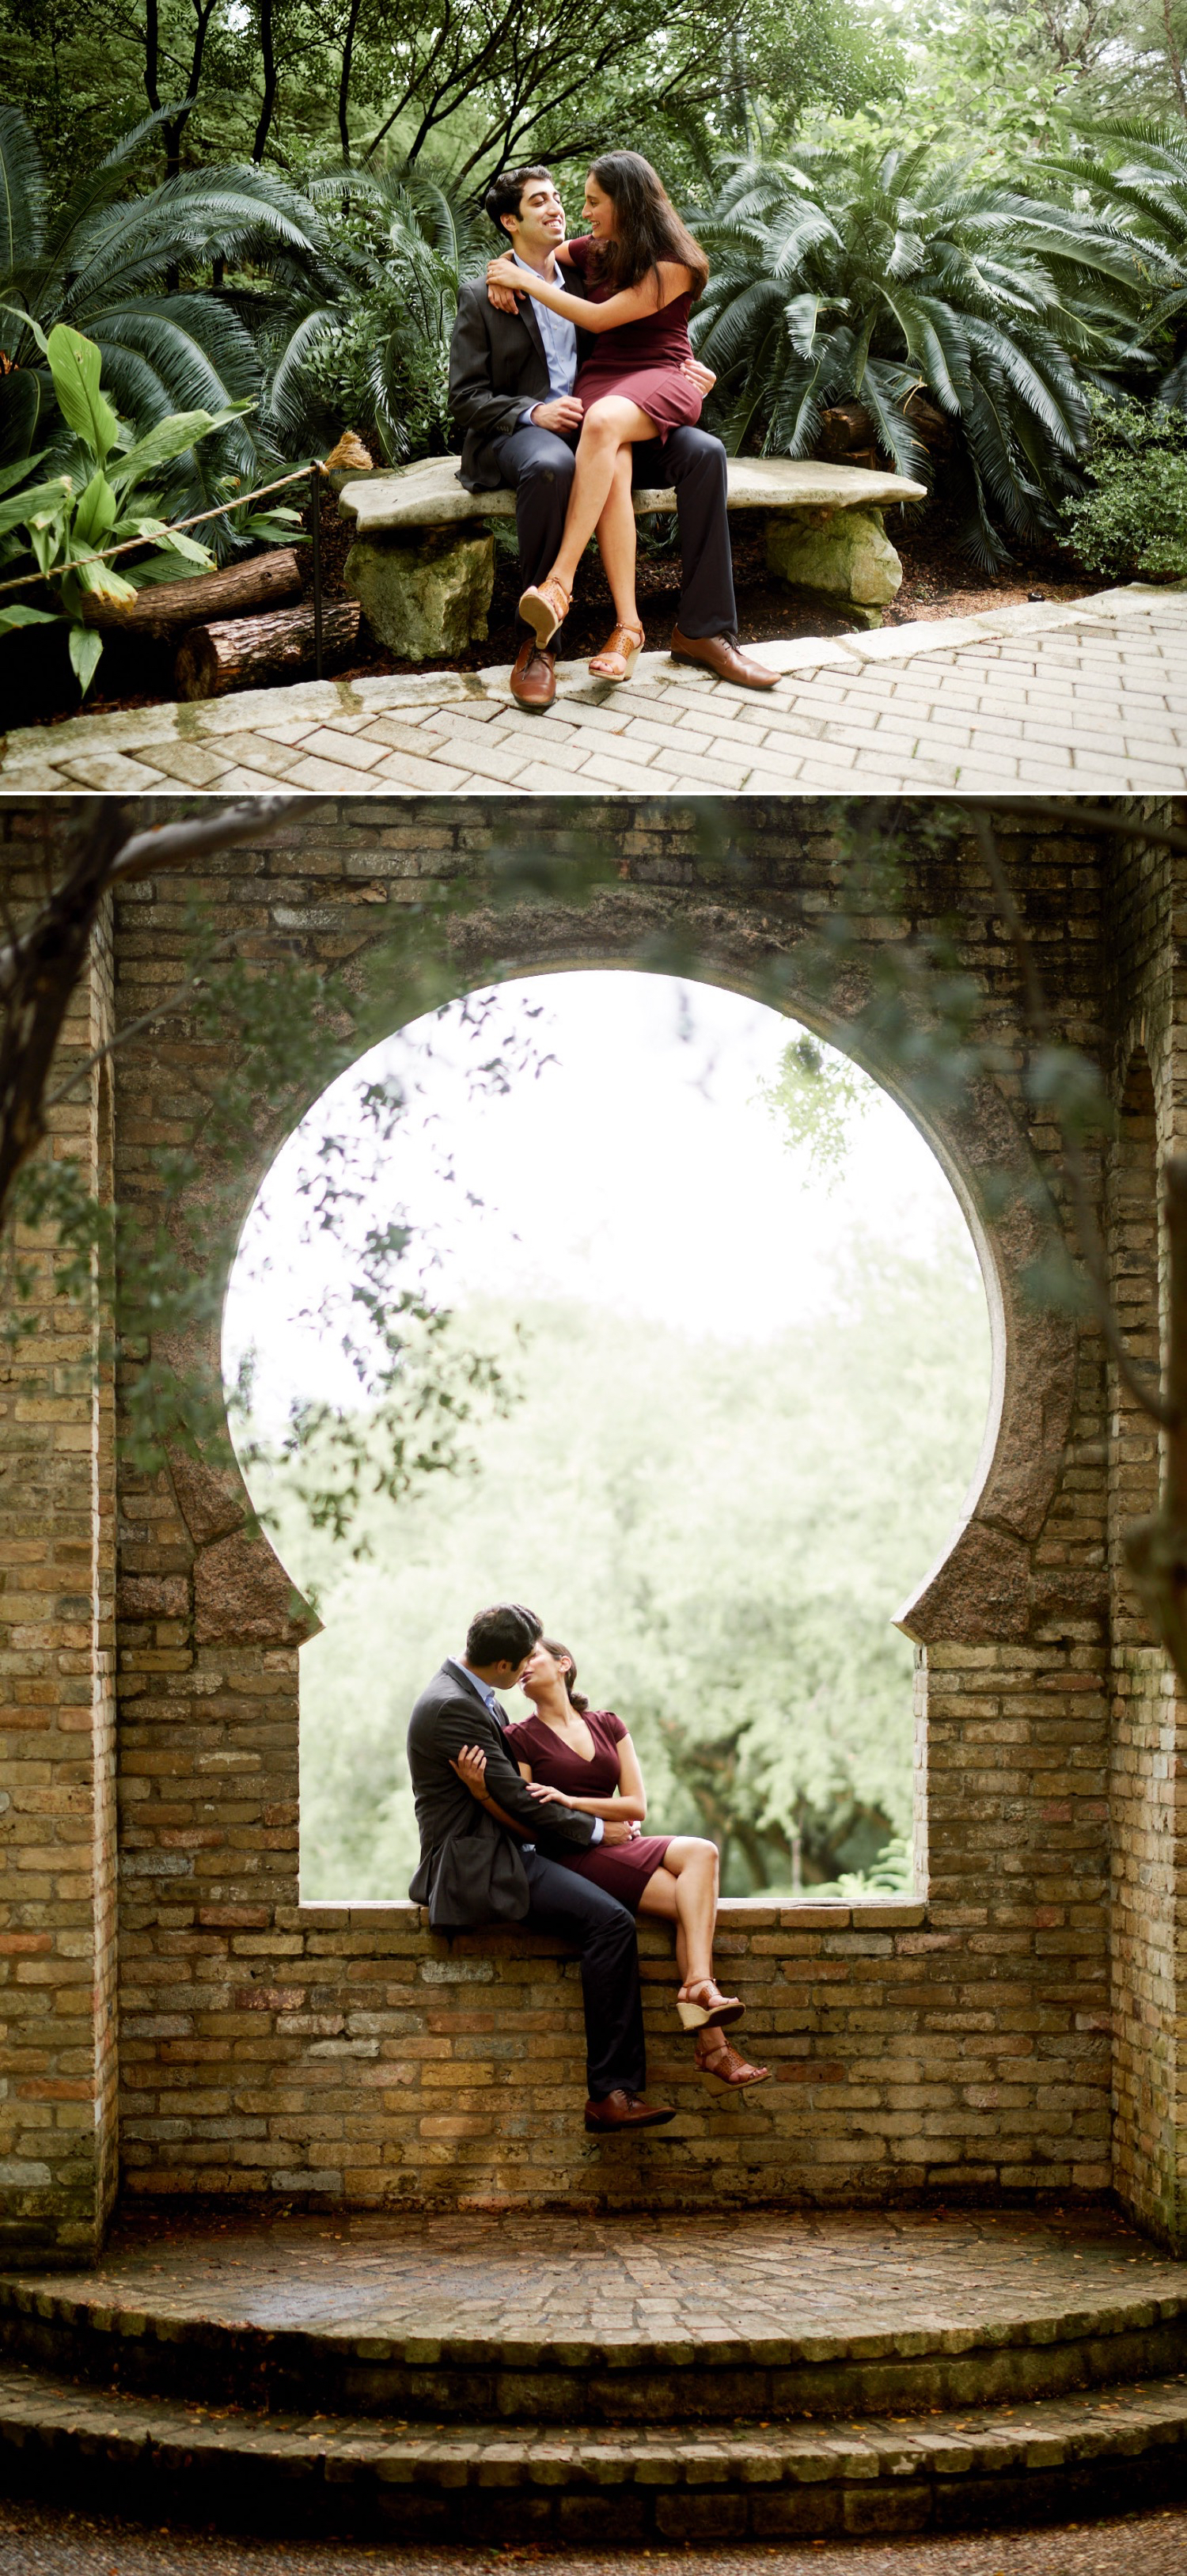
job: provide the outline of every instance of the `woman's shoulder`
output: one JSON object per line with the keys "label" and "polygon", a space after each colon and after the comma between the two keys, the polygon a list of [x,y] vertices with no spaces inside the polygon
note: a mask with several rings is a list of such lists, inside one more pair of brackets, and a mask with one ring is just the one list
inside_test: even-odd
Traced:
{"label": "woman's shoulder", "polygon": [[584,276],[593,247],[592,235],[575,237],[564,244],[557,255],[576,267]]}
{"label": "woman's shoulder", "polygon": [[595,1721],[615,1742],[621,1741],[629,1731],[625,1723],[611,1710],[591,1710],[586,1711],[587,1722]]}

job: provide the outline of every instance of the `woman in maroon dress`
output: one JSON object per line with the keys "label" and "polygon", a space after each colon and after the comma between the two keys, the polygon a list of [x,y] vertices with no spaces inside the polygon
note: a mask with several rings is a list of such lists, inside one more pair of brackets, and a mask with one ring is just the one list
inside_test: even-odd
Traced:
{"label": "woman in maroon dress", "polygon": [[[712,1949],[718,1893],[719,1854],[712,1842],[692,1837],[642,1836],[646,1800],[640,1765],[627,1728],[611,1711],[594,1711],[575,1686],[576,1668],[570,1652],[556,1641],[539,1640],[519,1685],[534,1707],[533,1716],[511,1724],[510,1748],[540,1805],[557,1802],[584,1813],[634,1824],[633,1839],[612,1847],[602,1843],[556,1857],[603,1888],[632,1912],[658,1916],[675,1923],[677,1962],[682,1979],[676,2006],[684,2027],[697,2029],[697,2067],[736,2087],[762,2081],[769,2069],[749,2064],[726,2040],[723,2025],[737,2023],[745,2009],[737,1998],[723,1995],[713,1976]],[[501,1822],[518,1830],[460,1764],[459,1774]],[[480,1778],[483,1756],[474,1767]]]}
{"label": "woman in maroon dress", "polygon": [[708,267],[699,246],[677,214],[652,166],[636,152],[615,152],[596,161],[587,178],[583,210],[590,232],[557,248],[558,262],[580,274],[586,294],[573,296],[506,255],[488,265],[488,287],[495,293],[534,295],[595,340],[577,375],[573,392],[585,407],[574,478],[560,551],[549,575],[523,593],[518,609],[544,649],[568,612],[580,557],[595,530],[615,605],[615,630],[590,665],[591,674],[618,682],[629,679],[645,640],[635,594],[635,548],[631,448],[699,419],[702,396],[683,366],[693,356],[687,328],[691,305],[707,283]]}

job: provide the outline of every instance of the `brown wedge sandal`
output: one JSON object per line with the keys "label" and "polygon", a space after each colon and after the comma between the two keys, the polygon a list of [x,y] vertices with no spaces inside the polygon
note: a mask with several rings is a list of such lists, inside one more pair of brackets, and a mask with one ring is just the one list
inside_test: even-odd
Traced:
{"label": "brown wedge sandal", "polygon": [[571,605],[571,594],[554,574],[550,574],[539,584],[529,586],[521,596],[518,605],[518,614],[533,630],[538,648],[544,650],[561,626]]}
{"label": "brown wedge sandal", "polygon": [[689,1983],[677,1999],[677,2012],[684,2028],[691,2029],[732,2025],[743,2017],[745,2007],[739,1998],[725,1996],[712,1978]]}
{"label": "brown wedge sandal", "polygon": [[[617,623],[606,643],[590,661],[588,667],[590,676],[619,684],[630,679],[645,643],[644,630]],[[611,662],[622,666],[614,669],[606,667]]]}
{"label": "brown wedge sandal", "polygon": [[698,2071],[710,2074],[732,2088],[740,2088],[759,2083],[769,2077],[769,2067],[753,2065],[740,2056],[719,2029],[702,2034],[697,2040],[696,2063]]}

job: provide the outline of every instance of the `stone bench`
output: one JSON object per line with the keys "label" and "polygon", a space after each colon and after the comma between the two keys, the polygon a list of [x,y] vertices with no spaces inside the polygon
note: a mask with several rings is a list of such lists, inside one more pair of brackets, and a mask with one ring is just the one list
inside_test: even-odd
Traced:
{"label": "stone bench", "polygon": [[[494,577],[495,543],[489,522],[514,519],[515,499],[510,489],[470,494],[458,479],[459,459],[451,456],[421,460],[399,471],[347,478],[339,488],[339,511],[356,527],[343,574],[348,592],[359,600],[375,634],[397,658],[420,662],[463,650],[470,642],[485,639]],[[774,578],[843,602],[858,622],[875,625],[902,582],[901,563],[884,529],[883,512],[888,505],[926,498],[925,486],[896,475],[816,461],[731,458],[728,469],[728,509],[764,512],[767,570]],[[676,506],[672,488],[637,489],[635,515],[670,513]]]}

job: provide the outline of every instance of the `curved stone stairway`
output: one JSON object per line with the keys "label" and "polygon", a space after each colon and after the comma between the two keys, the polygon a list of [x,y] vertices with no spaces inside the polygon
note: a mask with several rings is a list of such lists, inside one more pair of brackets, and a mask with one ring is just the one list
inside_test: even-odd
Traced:
{"label": "curved stone stairway", "polygon": [[262,2220],[125,2238],[94,2272],[12,2275],[0,2283],[0,2479],[148,2516],[377,2533],[395,2539],[630,2541],[900,2533],[1143,2504],[1187,2490],[1187,2275],[1105,2213],[1060,2215],[915,2213],[596,2221],[574,2217]]}

